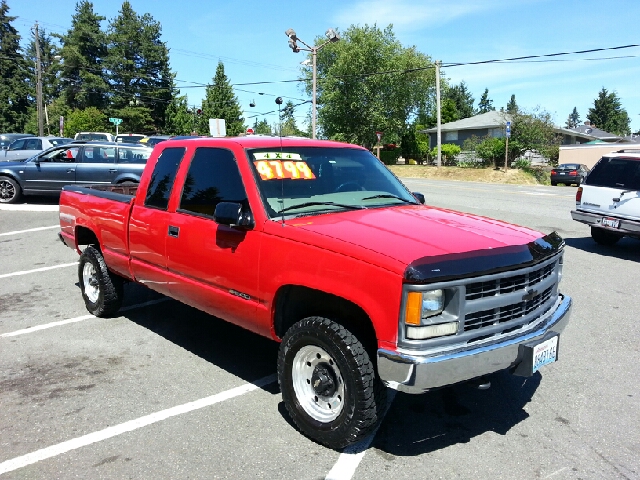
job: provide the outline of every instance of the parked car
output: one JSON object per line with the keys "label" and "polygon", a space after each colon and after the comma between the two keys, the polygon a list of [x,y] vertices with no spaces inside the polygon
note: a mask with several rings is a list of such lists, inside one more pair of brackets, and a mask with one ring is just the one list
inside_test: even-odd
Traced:
{"label": "parked car", "polygon": [[140,143],[141,141],[147,137],[143,134],[139,134],[129,133],[127,134],[120,134],[115,136],[115,142],[118,143]]}
{"label": "parked car", "polygon": [[171,136],[167,135],[156,135],[154,136],[150,136],[145,138],[140,141],[140,143],[144,144],[150,147],[152,147],[163,141],[165,141],[171,138]]}
{"label": "parked car", "polygon": [[595,242],[604,245],[613,245],[625,236],[640,238],[640,149],[614,152],[601,158],[592,169],[585,184],[578,188],[576,195],[576,210],[571,212],[572,218],[591,227],[591,235]]}
{"label": "parked car", "polygon": [[11,143],[8,148],[0,158],[5,161],[16,161],[26,159],[34,155],[52,147],[63,145],[72,141],[70,138],[58,137],[39,137],[32,136],[18,139]]}
{"label": "parked car", "polygon": [[146,146],[91,142],[84,144],[69,144],[49,149],[24,161],[6,162],[0,164],[0,203],[15,203],[24,195],[58,195],[64,185],[85,184],[107,184],[138,183],[142,172],[152,150]]}
{"label": "parked car", "polygon": [[551,185],[555,186],[560,183],[567,185],[576,184],[578,187],[582,183],[590,171],[587,166],[583,164],[561,164],[552,170],[550,175]]}
{"label": "parked car", "polygon": [[0,135],[0,150],[6,150],[12,142],[16,140],[22,138],[35,136],[33,134],[19,133],[4,133]]}
{"label": "parked car", "polygon": [[74,140],[93,141],[107,141],[111,142],[115,141],[115,137],[110,133],[96,132],[79,132],[74,136]]}

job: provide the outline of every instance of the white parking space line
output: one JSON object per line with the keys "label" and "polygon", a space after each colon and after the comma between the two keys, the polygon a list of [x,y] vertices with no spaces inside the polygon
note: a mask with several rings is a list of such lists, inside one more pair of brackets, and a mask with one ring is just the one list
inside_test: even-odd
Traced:
{"label": "white parking space line", "polygon": [[[334,465],[325,478],[325,480],[350,480],[353,476],[357,468],[364,457],[378,430],[379,425],[369,436],[357,443],[345,448]],[[394,399],[397,392],[394,390],[388,390],[387,407],[383,415],[384,418]]]}
{"label": "white parking space line", "polygon": [[51,205],[21,204],[17,205],[11,204],[0,204],[0,210],[11,211],[25,211],[40,212],[59,211],[59,204]]}
{"label": "white parking space line", "polygon": [[41,227],[24,230],[7,232],[5,233],[0,233],[0,236],[18,235],[19,234],[32,232],[45,230],[52,229],[58,229],[61,227],[58,225],[54,225],[56,226]]}
{"label": "white parking space line", "polygon": [[[96,318],[95,316],[90,314],[82,316],[64,320],[49,323],[19,330],[2,334],[0,334],[0,337],[11,337],[30,333],[54,327],[78,322],[89,319]],[[120,309],[119,312],[123,312],[160,303],[168,300],[168,298],[160,298],[162,299],[153,300],[138,304],[136,304]]]}
{"label": "white parking space line", "polygon": [[62,264],[48,267],[44,267],[36,269],[25,271],[21,271],[5,274],[0,274],[0,279],[5,278],[16,276],[25,275],[33,273],[41,272],[55,269],[73,266],[77,266],[77,261],[72,263]]}
{"label": "white parking space line", "polygon": [[246,384],[208,397],[160,411],[155,413],[76,438],[18,457],[0,463],[0,475],[65,453],[86,446],[159,422],[166,419],[210,406],[250,392],[275,382],[277,378],[275,374],[260,379],[255,382]]}

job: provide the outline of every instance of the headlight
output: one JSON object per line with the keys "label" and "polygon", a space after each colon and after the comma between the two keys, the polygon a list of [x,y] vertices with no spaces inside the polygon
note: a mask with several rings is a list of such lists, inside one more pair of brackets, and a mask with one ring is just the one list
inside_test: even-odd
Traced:
{"label": "headlight", "polygon": [[422,320],[442,313],[444,306],[444,293],[442,289],[420,292],[409,292],[407,298],[405,316],[405,323],[418,326],[422,324]]}

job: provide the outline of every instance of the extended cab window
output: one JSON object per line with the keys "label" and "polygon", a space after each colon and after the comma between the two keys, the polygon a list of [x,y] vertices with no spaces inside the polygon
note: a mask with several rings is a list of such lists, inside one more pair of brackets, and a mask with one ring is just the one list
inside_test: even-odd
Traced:
{"label": "extended cab window", "polygon": [[596,165],[590,173],[588,177],[588,185],[633,190],[640,190],[640,160],[629,158],[613,158],[603,157]]}
{"label": "extended cab window", "polygon": [[145,206],[158,208],[165,210],[167,209],[170,193],[174,182],[178,167],[185,153],[186,149],[182,147],[168,148],[164,149],[157,161],[153,171],[145,200]]}
{"label": "extended cab window", "polygon": [[217,204],[221,202],[233,202],[242,204],[244,210],[248,209],[248,200],[234,156],[229,150],[203,147],[197,149],[189,168],[182,194],[179,210],[202,215],[213,216]]}

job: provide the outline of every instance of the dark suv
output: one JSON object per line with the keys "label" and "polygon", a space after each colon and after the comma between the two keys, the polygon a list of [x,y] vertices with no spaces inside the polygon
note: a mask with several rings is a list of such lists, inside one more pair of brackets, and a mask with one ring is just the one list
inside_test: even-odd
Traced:
{"label": "dark suv", "polygon": [[0,167],[0,203],[16,203],[22,195],[37,195],[58,194],[64,185],[81,184],[101,184],[138,183],[147,160],[152,152],[151,148],[142,145],[120,144],[109,142],[90,142],[69,144],[48,149],[26,160],[13,162],[1,162]]}

